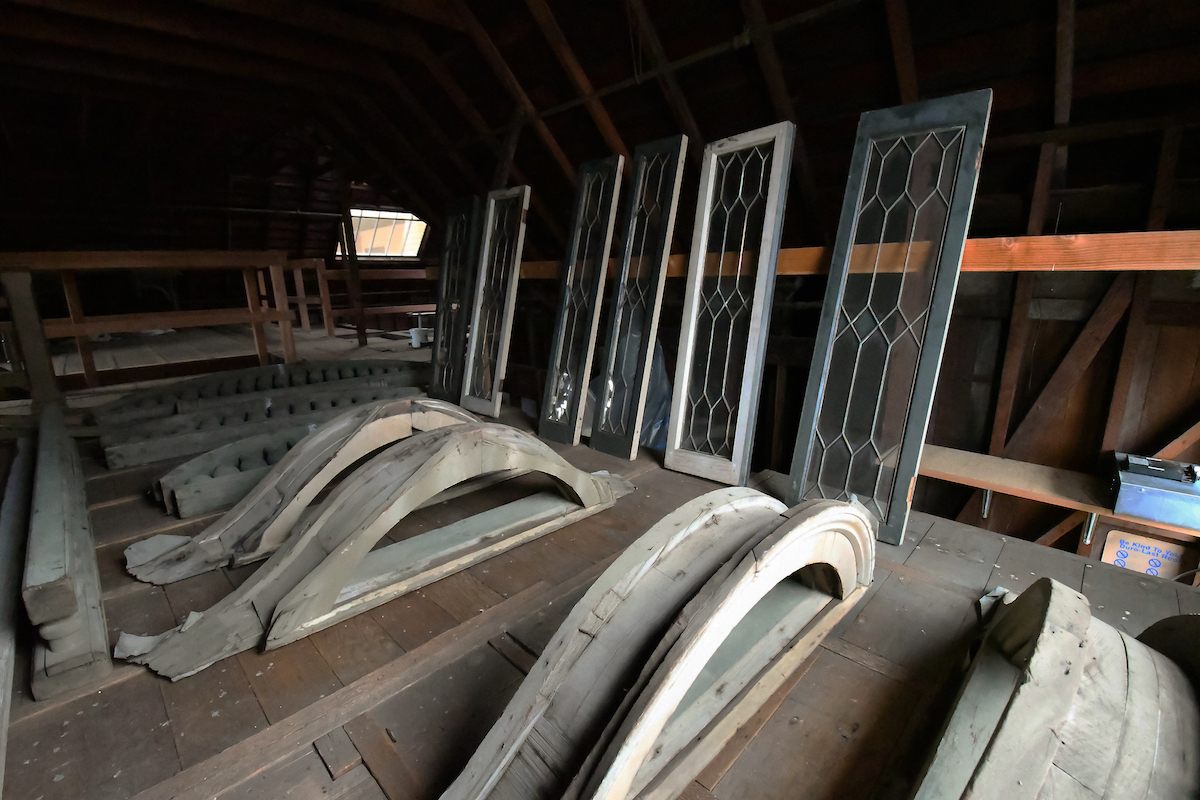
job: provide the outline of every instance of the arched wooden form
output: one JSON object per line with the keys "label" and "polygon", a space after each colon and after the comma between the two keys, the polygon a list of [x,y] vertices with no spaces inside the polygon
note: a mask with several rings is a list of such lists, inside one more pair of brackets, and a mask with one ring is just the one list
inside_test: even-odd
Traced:
{"label": "arched wooden form", "polygon": [[[267,649],[307,634],[490,557],[506,549],[610,506],[629,486],[619,478],[589,474],[576,469],[531,435],[497,424],[462,424],[421,432],[387,448],[346,478],[246,582],[203,614],[194,615],[178,629],[155,638],[121,636],[119,654],[174,679],[188,676],[225,657],[257,645],[269,630]],[[514,519],[496,531],[494,521],[511,515],[511,504],[474,516],[470,525],[458,523],[409,538],[368,555],[374,546],[412,511],[448,489],[471,479],[512,470],[534,471],[552,478],[570,499],[569,503],[549,492],[518,501],[523,509],[537,505],[543,512],[527,520]],[[343,588],[364,581],[375,586],[366,598],[355,597],[337,613],[328,613],[329,606],[340,601]],[[375,571],[381,561],[396,565],[398,571],[384,576]],[[547,505],[547,493],[560,501]],[[355,575],[361,564],[368,573]],[[373,585],[386,578],[388,586]]]}
{"label": "arched wooden form", "polygon": [[[743,552],[781,523],[784,505],[755,490],[738,487],[714,490],[672,511],[622,552],[567,615],[554,637],[453,785],[443,795],[443,800],[479,800],[561,796],[589,752],[608,733],[604,727],[629,704],[622,696],[682,607],[725,561]],[[636,685],[627,696],[635,697]]]}
{"label": "arched wooden form", "polygon": [[478,421],[474,415],[452,404],[430,399],[385,401],[353,409],[320,426],[289,451],[245,497],[195,537],[161,534],[130,545],[125,552],[128,571],[140,580],[165,585],[231,563],[244,564],[267,557],[290,534],[303,513],[332,480],[364,456],[410,436],[415,431],[430,430],[449,425]]}
{"label": "arched wooden form", "polygon": [[874,569],[874,518],[860,505],[818,500],[792,509],[787,520],[730,569],[716,575],[681,615],[682,634],[668,649],[595,771],[583,796],[599,800],[677,797],[741,726],[819,644],[830,629],[848,613],[871,582]]}
{"label": "arched wooden form", "polygon": [[922,800],[950,800],[961,798],[1141,798],[1145,800],[1187,797],[1200,795],[1200,713],[1195,686],[1195,639],[1183,642],[1173,633],[1200,633],[1198,625],[1170,617],[1143,634],[1148,643],[1162,645],[1172,654],[1187,656],[1182,667],[1165,654],[1091,616],[1087,598],[1057,582],[1042,578],[999,612],[967,673],[955,704],[913,796]]}

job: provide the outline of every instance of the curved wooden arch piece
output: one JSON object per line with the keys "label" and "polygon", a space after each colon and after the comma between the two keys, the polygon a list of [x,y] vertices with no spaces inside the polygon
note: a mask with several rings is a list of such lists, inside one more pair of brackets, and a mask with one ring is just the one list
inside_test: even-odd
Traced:
{"label": "curved wooden arch piece", "polygon": [[621,695],[641,667],[645,657],[686,602],[723,563],[752,546],[782,521],[783,504],[759,492],[744,488],[726,488],[707,493],[668,514],[619,555],[569,613],[556,634],[454,784],[443,795],[443,800],[477,800],[560,796],[607,723],[626,704]]}
{"label": "curved wooden arch piece", "polygon": [[[667,650],[596,770],[585,796],[606,800],[633,798],[676,798],[711,759],[854,605],[873,579],[875,520],[863,507],[836,501],[805,503],[789,512],[789,519],[730,568],[714,576],[681,616],[682,635]],[[801,571],[814,565],[828,571],[812,578]]]}
{"label": "curved wooden arch piece", "polygon": [[[122,637],[118,644],[119,654],[174,679],[190,675],[222,658],[257,645],[269,628],[268,648],[313,631],[305,614],[316,613],[337,596],[372,548],[411,511],[457,484],[482,476],[515,470],[535,471],[551,477],[572,497],[574,508],[584,507],[593,513],[609,506],[628,484],[605,475],[590,475],[573,467],[534,437],[499,424],[461,424],[420,432],[384,450],[345,479],[249,579],[203,614],[193,615],[182,626],[159,637]],[[415,541],[429,544],[429,556],[418,572],[401,577],[399,593],[410,591],[506,549],[510,541],[525,541],[521,530],[502,542],[486,541],[469,552],[440,545],[447,526],[381,549],[380,553]],[[552,520],[535,524],[538,536],[556,528]],[[276,615],[276,608],[286,597],[288,605]],[[475,517],[477,524],[495,510]],[[555,519],[572,518],[556,511]],[[354,614],[371,606],[353,608]]]}
{"label": "curved wooden arch piece", "polygon": [[471,413],[444,401],[404,399],[355,408],[320,426],[279,460],[266,476],[237,504],[194,538],[161,534],[133,544],[125,550],[127,570],[139,580],[166,585],[234,562],[247,563],[266,557],[291,533],[303,513],[334,478],[366,455],[412,435],[414,430],[427,430],[477,420]]}
{"label": "curved wooden arch piece", "polygon": [[[1200,705],[1186,670],[1166,655],[1091,616],[1086,597],[1050,579],[1040,579],[1000,612],[972,663],[939,742],[921,776],[914,798],[937,800],[973,797],[1161,798],[1194,797],[1200,792]],[[1197,628],[1193,624],[1174,629],[1169,619],[1147,638],[1154,642],[1165,631]],[[1179,642],[1176,648],[1194,648],[1194,644]]]}

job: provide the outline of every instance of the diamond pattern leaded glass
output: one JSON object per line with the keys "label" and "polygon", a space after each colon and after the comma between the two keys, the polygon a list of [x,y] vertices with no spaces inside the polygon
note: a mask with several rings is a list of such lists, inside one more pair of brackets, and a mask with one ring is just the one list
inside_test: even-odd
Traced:
{"label": "diamond pattern leaded glass", "polygon": [[428,395],[440,399],[457,402],[461,394],[465,361],[466,332],[469,314],[469,302],[473,295],[473,274],[478,262],[479,203],[477,198],[470,198],[457,204],[446,214],[444,222],[445,234],[438,284],[437,307],[432,355],[432,375]]}
{"label": "diamond pattern leaded glass", "polygon": [[[799,498],[858,499],[883,522],[880,538],[898,543],[907,514],[907,502],[928,418],[973,195],[990,95],[989,91],[863,115],[819,336],[793,467],[793,490]],[[927,124],[913,123],[924,114]]]}
{"label": "diamond pattern leaded glass", "polygon": [[729,483],[743,483],[748,476],[750,447],[756,414],[765,346],[794,128],[790,123],[783,123],[712,144],[706,150],[689,273],[689,282],[666,461],[667,466]]}
{"label": "diamond pattern leaded glass", "polygon": [[686,135],[638,146],[634,153],[633,176],[627,203],[627,218],[621,262],[614,291],[605,359],[602,367],[600,393],[593,418],[591,446],[604,452],[630,458],[635,456],[640,438],[646,379],[650,366],[675,218],[684,152],[687,146]]}
{"label": "diamond pattern leaded glass", "polygon": [[469,340],[466,376],[462,394],[462,405],[467,409],[492,416],[499,414],[501,384],[506,365],[525,226],[525,218],[529,197],[529,186],[489,192],[484,225],[484,237],[479,265]]}
{"label": "diamond pattern leaded glass", "polygon": [[570,444],[578,443],[592,360],[603,286],[606,274],[623,159],[618,155],[582,165],[579,172],[579,184],[568,252],[563,264],[561,297],[538,433],[544,438]]}

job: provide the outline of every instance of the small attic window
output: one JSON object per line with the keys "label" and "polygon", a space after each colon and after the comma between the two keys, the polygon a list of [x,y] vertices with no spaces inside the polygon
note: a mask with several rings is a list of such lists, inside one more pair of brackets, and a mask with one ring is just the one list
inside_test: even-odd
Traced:
{"label": "small attic window", "polygon": [[[356,254],[362,258],[416,258],[427,230],[427,224],[411,212],[378,209],[352,208],[350,212],[354,229]],[[337,253],[341,254],[340,242]]]}

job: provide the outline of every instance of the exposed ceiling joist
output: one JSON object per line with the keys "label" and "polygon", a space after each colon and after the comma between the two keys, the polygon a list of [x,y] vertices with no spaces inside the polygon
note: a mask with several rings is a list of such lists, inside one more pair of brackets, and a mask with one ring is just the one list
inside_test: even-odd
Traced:
{"label": "exposed ceiling joist", "polygon": [[633,17],[632,22],[636,28],[638,37],[650,52],[652,67],[658,70],[657,78],[668,104],[677,122],[689,137],[689,151],[698,159],[705,144],[704,138],[667,57],[660,39],[642,0],[628,0],[628,8]]}
{"label": "exposed ceiling joist", "polygon": [[909,12],[906,0],[885,0],[886,15],[901,102],[905,104],[916,102],[919,97],[919,89],[910,26]]}
{"label": "exposed ceiling joist", "polygon": [[463,21],[465,33],[470,37],[493,72],[523,112],[568,181],[574,184],[576,175],[574,165],[544,121],[540,117],[536,108],[482,24],[463,0],[450,0],[457,16]]}
{"label": "exposed ceiling joist", "polygon": [[603,103],[596,96],[591,82],[575,54],[546,0],[526,0],[526,4],[551,48],[581,97],[585,106],[609,148],[629,162],[630,152]]}

